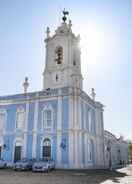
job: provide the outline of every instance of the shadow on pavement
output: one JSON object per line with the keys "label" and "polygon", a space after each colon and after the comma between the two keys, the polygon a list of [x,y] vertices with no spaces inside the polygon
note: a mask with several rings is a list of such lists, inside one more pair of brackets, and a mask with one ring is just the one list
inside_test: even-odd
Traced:
{"label": "shadow on pavement", "polygon": [[25,172],[16,172],[12,170],[7,170],[9,169],[5,170],[0,170],[0,184],[9,184],[9,180],[10,182],[10,184],[18,184],[18,180],[19,182],[19,184],[105,184],[105,183],[109,184],[116,183],[120,183],[121,178],[128,176],[131,176],[126,172],[128,171],[127,169],[119,170],[115,170],[111,171],[107,170],[55,170],[51,172],[47,173],[32,173],[31,171]]}
{"label": "shadow on pavement", "polygon": [[[65,177],[65,180],[68,176],[71,176],[72,177],[72,181],[66,183],[70,183],[75,184],[73,183],[80,184],[84,183],[93,184],[99,184],[104,183],[109,180],[109,182],[110,184],[113,183],[120,183],[120,179],[126,176],[127,176],[127,174],[119,171],[117,170],[110,171],[108,170],[73,170],[71,171],[67,171],[63,172],[62,176],[64,173]],[[67,177],[66,176],[67,174]]]}

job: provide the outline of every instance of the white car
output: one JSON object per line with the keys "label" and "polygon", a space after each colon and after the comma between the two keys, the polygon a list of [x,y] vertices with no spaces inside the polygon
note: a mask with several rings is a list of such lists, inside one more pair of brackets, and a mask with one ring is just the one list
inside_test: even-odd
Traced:
{"label": "white car", "polygon": [[21,160],[16,162],[15,164],[14,162],[14,166],[13,169],[16,170],[22,171],[23,169],[23,171],[26,170],[31,170],[32,169],[33,161],[34,160],[29,160],[25,158]]}
{"label": "white car", "polygon": [[46,161],[41,160],[39,161],[34,162],[33,166],[32,167],[32,171],[35,172],[49,172],[50,168],[49,163]]}
{"label": "white car", "polygon": [[0,159],[0,168],[6,168],[7,164],[3,159]]}

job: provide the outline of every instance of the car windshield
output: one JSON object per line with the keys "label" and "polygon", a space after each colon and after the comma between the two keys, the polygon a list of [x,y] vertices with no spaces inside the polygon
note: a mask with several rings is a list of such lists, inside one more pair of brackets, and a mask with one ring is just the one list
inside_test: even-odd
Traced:
{"label": "car windshield", "polygon": [[38,163],[42,163],[46,165],[48,163],[46,161],[40,160],[36,162]]}
{"label": "car windshield", "polygon": [[23,159],[18,162],[28,162],[28,160],[27,159]]}

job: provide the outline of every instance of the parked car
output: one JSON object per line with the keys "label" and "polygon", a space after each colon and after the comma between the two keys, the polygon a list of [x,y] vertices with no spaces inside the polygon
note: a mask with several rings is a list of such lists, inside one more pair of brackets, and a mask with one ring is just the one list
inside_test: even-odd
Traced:
{"label": "parked car", "polygon": [[14,164],[13,169],[16,170],[22,171],[23,169],[23,171],[26,170],[31,170],[32,168],[32,166],[34,162],[34,160],[22,159],[23,160],[18,161],[15,163]]}
{"label": "parked car", "polygon": [[6,168],[7,164],[3,159],[0,159],[0,168]]}
{"label": "parked car", "polygon": [[50,163],[49,165],[48,161],[42,160],[41,160],[34,162],[34,163],[32,167],[32,171],[35,172],[49,172],[50,170]]}

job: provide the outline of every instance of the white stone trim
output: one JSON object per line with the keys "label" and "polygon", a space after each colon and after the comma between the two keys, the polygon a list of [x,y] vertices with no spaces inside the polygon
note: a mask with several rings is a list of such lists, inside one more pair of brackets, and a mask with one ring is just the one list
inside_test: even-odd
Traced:
{"label": "white stone trim", "polygon": [[73,140],[74,136],[73,138],[73,132],[70,131],[69,134],[69,167],[72,168],[74,167],[74,144]]}
{"label": "white stone trim", "polygon": [[[58,98],[58,105],[57,120],[57,166],[60,167],[61,167],[62,155],[62,151],[60,145],[61,145],[62,135],[62,110],[63,112],[62,105],[62,98],[60,95]],[[58,92],[61,93],[61,91]]]}
{"label": "white stone trim", "polygon": [[[47,129],[47,128],[53,130],[54,116],[54,110],[51,104],[47,105],[45,105],[42,110],[41,113],[42,119],[41,124],[42,130]],[[47,111],[45,110],[50,110],[51,112],[51,125],[49,128],[48,126],[44,127],[44,123],[43,125],[44,119],[44,115],[43,117],[44,111]]]}
{"label": "white stone trim", "polygon": [[76,88],[74,88],[74,103],[73,101],[74,105],[74,128],[78,128],[78,93],[77,95],[78,92]]}
{"label": "white stone trim", "polygon": [[83,106],[84,116],[84,128],[86,131],[86,104],[87,103],[83,102]]}
{"label": "white stone trim", "polygon": [[80,167],[83,168],[82,159],[82,133],[80,131],[79,136],[79,157]]}
{"label": "white stone trim", "polygon": [[[34,112],[34,120],[33,131],[33,135],[32,150],[32,158],[36,158],[36,154],[37,140],[37,131],[38,117],[39,103],[39,101],[37,100],[35,101]],[[35,95],[38,96],[38,94]]]}
{"label": "white stone trim", "polygon": [[[18,105],[16,104],[21,104],[21,105],[26,103],[29,102],[31,103],[35,101],[35,100],[39,100],[39,102],[41,102],[45,101],[43,102],[48,101],[57,100],[58,96],[59,95],[57,95],[53,97],[51,96],[47,96],[36,98],[35,97],[33,98],[26,99],[22,101],[15,101],[17,102],[13,101],[9,102],[8,101],[2,102],[0,100],[0,105],[10,105],[15,104]],[[62,96],[66,96],[68,95],[64,95]]]}
{"label": "white stone trim", "polygon": [[[73,168],[74,162],[74,156],[73,158],[74,152],[74,136],[73,131],[70,131],[71,130],[73,130],[74,126],[74,100],[73,102],[74,98],[71,94],[71,96],[69,96],[69,153],[68,157],[69,155],[69,167],[72,168]],[[71,88],[70,90],[72,90]]]}
{"label": "white stone trim", "polygon": [[63,111],[62,106],[62,98],[60,95],[58,98],[58,106],[57,119],[57,130],[61,130],[62,128],[62,109]]}
{"label": "white stone trim", "polygon": [[79,149],[78,144],[78,132],[76,130],[74,135],[75,143],[75,168],[79,168],[79,150],[78,147]]}
{"label": "white stone trim", "polygon": [[79,119],[78,117],[79,124],[79,128],[82,129],[82,112],[81,103],[81,99],[82,98],[78,97],[78,113]]}
{"label": "white stone trim", "polygon": [[73,108],[74,104],[73,100],[73,96],[69,96],[69,129],[73,129],[74,125],[74,121],[73,123],[74,119],[73,121],[74,117],[73,118],[74,115],[74,109]]}
{"label": "white stone trim", "polygon": [[24,139],[24,152],[23,153],[24,157],[26,157],[27,145],[27,137],[28,127],[28,123],[29,109],[29,103],[26,103],[26,107],[25,120],[25,126]]}
{"label": "white stone trim", "polygon": [[61,167],[62,157],[62,151],[60,146],[61,144],[62,138],[62,134],[63,133],[59,132],[57,134],[57,167]]}
{"label": "white stone trim", "polygon": [[85,100],[80,96],[81,100],[82,101],[84,101],[82,102],[86,104],[91,108],[89,109],[94,109],[95,111],[96,107],[95,107]]}
{"label": "white stone trim", "polygon": [[87,133],[85,133],[84,136],[84,142],[85,148],[84,146],[85,154],[85,167],[87,167],[88,161],[88,155],[87,148],[88,150],[87,145]]}

